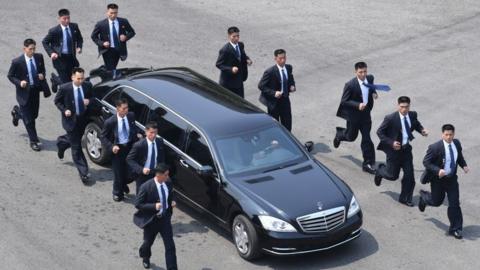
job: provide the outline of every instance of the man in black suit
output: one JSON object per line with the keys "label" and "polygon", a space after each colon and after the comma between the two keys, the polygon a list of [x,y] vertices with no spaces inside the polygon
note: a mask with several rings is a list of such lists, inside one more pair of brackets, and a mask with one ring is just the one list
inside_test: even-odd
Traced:
{"label": "man in black suit", "polygon": [[165,248],[165,257],[167,270],[173,270],[177,269],[175,244],[173,239],[173,235],[171,222],[172,210],[176,205],[173,199],[173,190],[171,181],[169,181],[169,169],[166,164],[160,163],[153,169],[154,177],[143,184],[140,188],[135,200],[135,206],[138,210],[133,217],[134,224],[143,229],[143,243],[139,250],[139,255],[143,261],[143,265],[146,269],[150,267],[151,248],[158,233],[162,236]]}
{"label": "man in black suit", "polygon": [[281,123],[287,130],[291,131],[292,127],[292,123],[291,106],[289,97],[290,93],[296,91],[294,78],[292,73],[293,67],[286,63],[286,51],[282,49],[278,49],[274,51],[274,59],[276,64],[265,71],[259,83],[258,87],[261,92],[259,101],[267,107],[268,114]]}
{"label": "man in black suit", "polygon": [[248,67],[254,62],[246,55],[243,42],[239,42],[240,31],[237,27],[233,26],[228,28],[227,32],[229,41],[220,49],[216,64],[216,67],[221,70],[219,84],[243,98],[244,98],[244,89],[243,82],[248,78]]}
{"label": "man in black suit", "polygon": [[65,151],[71,147],[72,159],[76,166],[79,172],[81,180],[86,185],[89,179],[88,166],[87,162],[82,150],[81,139],[84,133],[87,121],[87,112],[93,96],[91,83],[85,80],[83,68],[75,67],[72,71],[71,82],[60,85],[60,86],[55,98],[55,104],[61,112],[62,122],[62,126],[68,134],[57,137],[58,158],[63,159]]}
{"label": "man in black suit", "polygon": [[158,129],[156,122],[148,122],[145,127],[145,133],[146,137],[138,141],[134,144],[127,157],[127,163],[130,170],[135,177],[136,185],[136,192],[138,193],[142,184],[154,176],[153,170],[156,164],[165,162],[164,146],[163,139],[157,137]]}
{"label": "man in black suit", "polygon": [[70,13],[68,9],[60,9],[58,12],[58,16],[59,24],[50,29],[42,42],[45,50],[51,59],[54,67],[57,71],[61,81],[61,83],[66,83],[71,81],[71,76],[73,67],[78,67],[79,63],[75,54],[80,54],[82,50],[83,40],[80,30],[77,24],[70,21]]}
{"label": "man in black suit", "polygon": [[37,134],[35,121],[38,116],[39,110],[39,94],[42,90],[45,97],[51,96],[50,89],[45,79],[45,67],[43,57],[41,53],[35,53],[36,43],[33,39],[26,39],[24,42],[24,54],[12,60],[7,77],[16,86],[16,98],[19,105],[15,105],[11,112],[13,125],[18,127],[18,121],[22,119],[26,128],[29,138],[31,148],[35,151],[40,151],[39,140]]}
{"label": "man in black suit", "polygon": [[363,158],[363,163],[362,165],[363,171],[373,174],[375,173],[374,164],[375,166],[375,150],[374,145],[371,139],[370,134],[372,124],[371,117],[371,110],[373,109],[374,99],[378,98],[376,90],[369,86],[373,85],[374,76],[370,74],[367,75],[367,64],[364,62],[357,62],[354,66],[356,76],[345,84],[340,104],[337,112],[337,116],[345,119],[348,122],[346,128],[337,127],[336,135],[333,141],[334,147],[337,149],[342,141],[346,141],[351,142],[355,141],[360,130],[362,136],[361,147]]}
{"label": "man in black suit", "polygon": [[462,238],[463,219],[459,199],[459,188],[457,172],[458,165],[463,169],[465,173],[468,173],[469,169],[463,156],[461,143],[458,139],[454,139],[455,129],[453,125],[449,124],[442,125],[442,140],[430,145],[424,158],[423,163],[429,175],[431,188],[431,193],[426,191],[420,190],[420,196],[419,209],[422,213],[427,205],[436,207],[441,206],[445,198],[445,194],[447,194],[449,204],[447,212],[450,223],[449,234],[458,239]]}
{"label": "man in black suit", "polygon": [[139,133],[135,121],[135,116],[133,112],[129,112],[128,101],[125,99],[120,99],[115,101],[116,109],[116,114],[108,118],[104,123],[100,138],[106,150],[112,152],[112,168],[114,173],[113,190],[113,200],[118,202],[123,200],[124,196],[124,193],[129,194],[129,189],[127,183],[128,168],[127,165],[126,158],[134,142],[137,141]]}
{"label": "man in black suit", "polygon": [[118,5],[114,4],[108,4],[107,9],[107,18],[98,22],[97,22],[91,35],[92,40],[98,47],[99,55],[102,54],[106,69],[110,71],[114,71],[118,64],[119,60],[125,61],[127,57],[127,41],[134,37],[136,33],[127,19],[118,17]]}
{"label": "man in black suit", "polygon": [[417,131],[426,137],[428,133],[417,119],[417,113],[414,111],[410,111],[410,98],[406,96],[402,96],[398,98],[398,111],[391,114],[387,115],[381,125],[378,129],[377,134],[380,139],[380,142],[377,149],[385,152],[387,159],[387,165],[381,164],[377,170],[374,179],[375,185],[380,186],[382,178],[392,181],[398,180],[400,169],[403,169],[403,175],[399,202],[411,207],[414,206],[412,199],[415,184],[414,173],[412,150],[410,143],[414,138],[412,131]]}

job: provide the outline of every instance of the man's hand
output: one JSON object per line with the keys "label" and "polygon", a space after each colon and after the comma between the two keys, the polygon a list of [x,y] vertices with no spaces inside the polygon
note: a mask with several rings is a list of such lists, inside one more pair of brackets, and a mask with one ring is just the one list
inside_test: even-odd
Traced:
{"label": "man's hand", "polygon": [[238,72],[238,67],[234,66],[232,68],[232,72],[233,74],[237,74]]}
{"label": "man's hand", "polygon": [[246,61],[248,66],[251,66],[253,63],[254,62],[250,59],[247,59]]}
{"label": "man's hand", "polygon": [[377,93],[373,93],[372,96],[375,100],[376,99],[378,98],[378,94]]}
{"label": "man's hand", "polygon": [[76,48],[76,50],[77,54],[81,54],[82,52],[82,48]]}
{"label": "man's hand", "polygon": [[393,145],[393,149],[396,150],[400,150],[401,148],[401,143],[397,141],[394,141]]}
{"label": "man's hand", "polygon": [[120,147],[116,145],[115,144],[112,148],[112,152],[115,154],[117,154],[120,149]]}
{"label": "man's hand", "polygon": [[162,205],[161,203],[157,202],[155,205],[155,207],[157,211],[161,209]]}
{"label": "man's hand", "polygon": [[175,206],[177,205],[175,201],[172,201],[171,206],[173,208],[177,207]]}
{"label": "man's hand", "polygon": [[359,105],[359,110],[362,111],[366,108],[367,104],[361,103]]}
{"label": "man's hand", "polygon": [[470,172],[469,171],[469,169],[466,165],[464,168],[463,166],[463,171],[466,173]]}
{"label": "man's hand", "polygon": [[445,170],[444,169],[440,169],[438,173],[439,178],[441,178],[445,176],[446,174]]}
{"label": "man's hand", "polygon": [[280,91],[276,91],[275,94],[275,98],[279,99],[280,97],[281,99],[282,93],[281,91]]}
{"label": "man's hand", "polygon": [[424,128],[421,132],[422,136],[426,136],[424,137],[428,136],[428,131],[425,129]]}
{"label": "man's hand", "polygon": [[27,81],[23,80],[20,82],[20,86],[23,88],[26,88],[27,84]]}
{"label": "man's hand", "polygon": [[85,106],[88,106],[90,102],[90,100],[88,99],[84,99],[83,101]]}
{"label": "man's hand", "polygon": [[45,78],[43,74],[41,73],[39,73],[38,76],[39,80],[43,81]]}
{"label": "man's hand", "polygon": [[110,47],[110,43],[107,41],[103,43],[103,47],[105,48],[109,48]]}
{"label": "man's hand", "polygon": [[148,168],[143,168],[143,173],[144,175],[148,175],[150,173],[150,169]]}
{"label": "man's hand", "polygon": [[51,57],[52,60],[56,60],[58,58],[58,54],[56,53],[52,53],[50,57]]}
{"label": "man's hand", "polygon": [[124,42],[128,40],[127,39],[126,35],[121,34],[119,37],[120,41]]}
{"label": "man's hand", "polygon": [[143,137],[144,136],[140,133],[137,133],[137,137],[138,139],[142,139]]}
{"label": "man's hand", "polygon": [[290,92],[295,92],[296,90],[295,86],[291,85],[293,86],[290,86]]}
{"label": "man's hand", "polygon": [[71,115],[71,111],[69,110],[65,110],[64,114],[65,114],[66,117],[70,117]]}

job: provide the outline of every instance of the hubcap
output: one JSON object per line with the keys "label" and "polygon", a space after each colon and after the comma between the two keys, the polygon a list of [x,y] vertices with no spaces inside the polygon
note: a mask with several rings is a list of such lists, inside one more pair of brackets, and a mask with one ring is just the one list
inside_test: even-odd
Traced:
{"label": "hubcap", "polygon": [[245,229],[245,225],[241,223],[237,223],[234,227],[234,238],[236,245],[237,249],[243,254],[246,254],[249,250],[249,244],[248,235]]}
{"label": "hubcap", "polygon": [[89,129],[86,135],[87,140],[86,144],[89,155],[94,158],[97,159],[100,157],[102,148],[100,139],[98,138],[98,134],[96,130],[91,129],[90,131]]}

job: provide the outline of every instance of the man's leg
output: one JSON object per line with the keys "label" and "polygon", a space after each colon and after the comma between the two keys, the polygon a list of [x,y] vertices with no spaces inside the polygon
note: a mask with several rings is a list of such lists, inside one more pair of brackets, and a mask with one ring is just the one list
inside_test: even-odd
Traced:
{"label": "man's leg", "polygon": [[291,131],[292,127],[292,120],[291,107],[290,100],[287,98],[282,98],[280,101],[280,120],[282,124],[287,130]]}
{"label": "man's leg", "polygon": [[160,233],[162,237],[164,243],[165,251],[165,257],[167,270],[176,269],[177,269],[177,265],[176,252],[175,244],[173,239],[173,235],[171,221],[171,216],[170,214],[167,216],[163,217],[161,221]]}
{"label": "man's leg", "polygon": [[158,227],[159,225],[157,220],[153,221],[144,228],[143,233],[143,242],[140,248],[139,249],[139,256],[144,259],[150,259],[151,255],[151,247],[153,244],[158,233]]}
{"label": "man's leg", "polygon": [[372,122],[370,121],[365,121],[367,122],[362,122],[360,126],[360,131],[362,136],[361,147],[363,158],[363,165],[371,165],[371,166],[375,165],[375,150],[374,145],[371,139],[370,134]]}
{"label": "man's leg", "polygon": [[463,217],[462,212],[460,207],[459,196],[459,187],[457,179],[457,176],[453,177],[443,180],[447,180],[446,187],[446,191],[448,199],[449,204],[447,212],[450,223],[449,231],[451,232],[457,230],[462,230],[463,226]]}
{"label": "man's leg", "polygon": [[404,149],[402,155],[402,164],[401,166],[403,170],[403,176],[401,186],[401,192],[399,198],[399,202],[412,202],[412,198],[415,185],[414,171],[413,162],[413,158],[410,146],[408,149]]}

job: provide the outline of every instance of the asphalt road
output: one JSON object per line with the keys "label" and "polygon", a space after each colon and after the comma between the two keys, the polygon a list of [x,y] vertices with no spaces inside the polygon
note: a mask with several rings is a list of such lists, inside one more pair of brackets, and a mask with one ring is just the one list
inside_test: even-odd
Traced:
{"label": "asphalt road", "polygon": [[[216,80],[219,74],[214,65],[219,49],[226,39],[226,28],[231,25],[238,25],[248,54],[254,61],[246,87],[246,99],[258,105],[258,91],[256,86],[264,69],[273,64],[273,50],[280,47],[287,49],[288,61],[293,65],[298,91],[291,97],[293,110],[293,133],[303,141],[315,140],[315,156],[330,167],[353,188],[364,212],[364,233],[357,241],[324,253],[283,258],[266,257],[252,263],[242,260],[237,254],[229,237],[199,215],[183,207],[177,210],[173,219],[179,269],[478,269],[480,265],[480,189],[479,180],[480,142],[478,72],[480,60],[480,2],[472,0],[380,1],[253,1],[154,1],[118,1],[121,16],[129,19],[138,35],[129,42],[129,58],[119,66],[187,66]],[[5,78],[11,59],[20,54],[23,40],[32,36],[39,44],[49,28],[56,23],[56,12],[60,7],[70,8],[73,22],[78,22],[85,39],[84,52],[79,58],[81,65],[88,70],[101,65],[95,46],[89,37],[95,22],[103,18],[107,1],[51,1],[1,0],[0,68],[2,96],[0,106],[0,269],[142,269],[137,250],[142,238],[141,231],[132,224],[132,197],[124,203],[114,203],[111,199],[112,172],[107,168],[92,165],[91,173],[96,182],[90,187],[82,186],[68,152],[63,163],[56,158],[55,138],[63,133],[60,123],[60,115],[53,104],[52,98],[41,100],[41,108],[37,126],[44,150],[38,154],[30,150],[24,127],[13,128],[9,113],[15,102],[14,86]],[[388,182],[379,187],[374,186],[373,177],[362,172],[359,142],[342,144],[339,149],[333,149],[332,142],[336,125],[344,125],[343,121],[335,116],[344,83],[353,76],[353,62],[365,60],[377,82],[389,84],[393,89],[390,93],[381,93],[373,112],[373,130],[378,127],[384,115],[394,110],[398,95],[409,95],[422,123],[431,133],[426,139],[418,135],[413,144],[417,180],[422,169],[421,160],[428,145],[439,139],[441,123],[452,122],[457,128],[457,137],[463,141],[464,154],[472,171],[467,175],[460,174],[460,198],[464,216],[464,239],[459,241],[445,235],[448,224],[445,206],[420,213],[417,208],[407,208],[396,203],[400,187],[400,182]],[[153,250],[154,269],[164,269],[163,247],[160,238]],[[383,153],[377,152],[378,161],[384,161]],[[51,62],[47,61],[47,71],[52,72]],[[375,144],[379,140],[372,131]]]}

